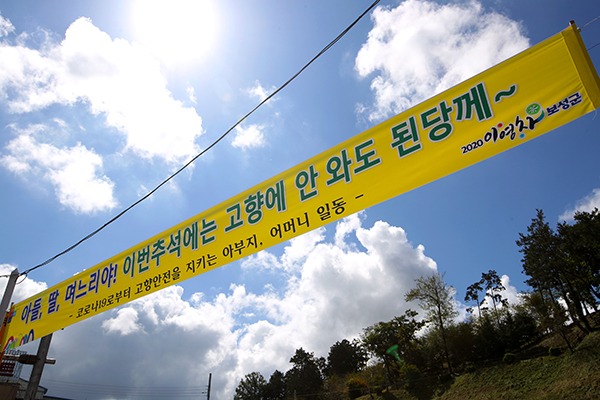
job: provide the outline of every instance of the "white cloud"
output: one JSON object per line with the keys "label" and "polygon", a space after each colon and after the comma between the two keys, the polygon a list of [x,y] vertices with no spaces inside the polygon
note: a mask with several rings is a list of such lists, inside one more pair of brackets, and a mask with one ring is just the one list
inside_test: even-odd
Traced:
{"label": "white cloud", "polygon": [[5,148],[7,154],[0,158],[0,163],[8,169],[26,179],[33,177],[50,181],[61,204],[81,213],[92,213],[111,209],[118,205],[113,195],[114,182],[101,173],[103,165],[102,158],[92,150],[89,150],[80,144],[69,148],[59,148],[47,143],[41,143],[35,138],[35,134],[46,129],[41,125],[35,125],[21,131],[18,137],[10,141]]}
{"label": "white cloud", "polygon": [[269,89],[265,89],[260,83],[258,80],[255,82],[255,86],[247,89],[247,93],[251,96],[254,97],[258,97],[260,101],[264,100],[276,90],[277,89],[273,86]]}
{"label": "white cloud", "polygon": [[106,320],[102,322],[102,328],[106,330],[109,333],[119,333],[122,335],[127,335],[143,331],[142,326],[138,322],[138,311],[130,307],[124,308],[117,311],[117,317]]}
{"label": "white cloud", "polygon": [[126,136],[126,148],[145,158],[157,157],[173,163],[178,163],[198,153],[199,147],[193,142],[203,132],[201,119],[192,108],[183,107],[182,103],[174,99],[166,87],[166,81],[161,73],[159,63],[144,48],[121,39],[112,40],[109,35],[95,27],[89,19],[79,18],[67,29],[64,40],[59,44],[45,43],[39,51],[22,46],[0,43],[0,98],[6,99],[10,111],[14,113],[25,113],[44,108],[56,103],[66,105],[82,102],[88,106],[91,113],[104,115],[108,126],[113,127]]}
{"label": "white cloud", "polygon": [[375,9],[372,16],[374,26],[356,58],[355,67],[361,78],[377,73],[370,83],[375,96],[375,103],[371,108],[361,104],[357,106],[357,112],[369,112],[369,120],[378,120],[400,112],[472,76],[528,47],[528,39],[523,36],[519,24],[495,12],[485,13],[480,3],[472,1],[466,3],[441,5],[432,2],[419,0],[407,0],[395,8],[381,6]]}
{"label": "white cloud", "polygon": [[232,145],[235,147],[245,149],[259,147],[263,146],[265,144],[265,140],[263,132],[264,126],[260,125],[252,124],[245,127],[241,126],[237,126],[235,129],[236,134],[233,140]]}
{"label": "white cloud", "polygon": [[197,104],[197,97],[195,91],[196,90],[192,87],[190,86],[186,89],[190,100],[193,104]]}
{"label": "white cloud", "polygon": [[0,37],[5,36],[6,36],[14,31],[14,27],[12,24],[9,19],[7,19],[3,18],[0,14]]}
{"label": "white cloud", "polygon": [[54,118],[53,121],[60,127],[65,129],[68,128],[68,124],[62,119],[58,118]]}
{"label": "white cloud", "polygon": [[569,209],[562,214],[559,218],[559,220],[564,221],[574,221],[574,215],[576,211],[585,212],[592,212],[596,208],[600,209],[600,188],[595,188],[590,194],[586,196],[582,199],[576,202],[575,206]]}

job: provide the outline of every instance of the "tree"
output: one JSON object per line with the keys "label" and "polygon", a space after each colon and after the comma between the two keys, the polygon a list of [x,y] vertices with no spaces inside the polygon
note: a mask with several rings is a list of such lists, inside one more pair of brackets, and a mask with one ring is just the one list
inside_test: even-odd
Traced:
{"label": "tree", "polygon": [[450,357],[453,365],[464,365],[469,361],[474,361],[474,354],[473,354],[476,342],[476,335],[474,329],[474,324],[471,318],[448,327],[448,344]]}
{"label": "tree", "polygon": [[286,390],[288,394],[296,394],[296,396],[301,398],[310,395],[311,399],[317,398],[315,396],[321,391],[323,384],[323,378],[316,359],[312,353],[309,353],[301,348],[296,350],[295,354],[289,361],[295,365],[285,374]]}
{"label": "tree", "polygon": [[360,343],[356,340],[351,343],[346,339],[341,340],[331,346],[327,360],[327,365],[326,372],[327,376],[337,375],[342,376],[346,374],[358,372],[364,368],[368,359],[366,352]]}
{"label": "tree", "polygon": [[520,307],[524,308],[533,317],[542,333],[552,332],[557,333],[562,337],[570,351],[573,352],[572,346],[568,338],[565,324],[568,319],[566,311],[560,303],[549,298],[544,298],[544,292],[539,291],[535,291],[530,293],[523,293]]}
{"label": "tree", "polygon": [[574,216],[574,224],[570,225],[565,222],[558,225],[557,230],[559,235],[562,239],[562,248],[567,258],[569,265],[568,271],[569,275],[585,303],[591,306],[597,311],[598,300],[600,300],[600,215],[597,208],[590,212],[576,212]]}
{"label": "tree", "polygon": [[[479,299],[479,293],[483,290],[481,281],[478,281],[467,287],[466,294],[464,300],[467,301],[476,301],[479,317],[481,317],[481,311]],[[472,308],[469,308],[467,311],[471,312]]]}
{"label": "tree", "polygon": [[286,389],[285,376],[281,371],[275,370],[271,376],[265,388],[264,392],[265,396],[265,400],[283,400],[286,395]]}
{"label": "tree", "polygon": [[452,323],[453,320],[458,314],[452,297],[455,292],[453,286],[446,286],[442,274],[437,272],[430,276],[423,276],[415,280],[417,286],[410,290],[405,296],[406,301],[411,301],[418,300],[420,305],[423,310],[427,311],[428,320],[440,331],[442,338],[445,357],[450,374],[452,370],[448,349],[446,335],[446,326]]}
{"label": "tree", "polygon": [[[585,333],[589,333],[592,329],[585,315],[585,310],[588,302],[594,297],[592,287],[588,282],[592,282],[599,277],[580,257],[582,250],[577,243],[578,233],[587,228],[594,232],[595,225],[599,224],[595,211],[593,216],[589,213],[577,213],[576,228],[572,228],[565,224],[560,224],[558,233],[554,232],[546,221],[542,210],[537,210],[537,215],[527,229],[527,234],[520,233],[516,243],[520,247],[519,251],[524,255],[522,259],[524,273],[531,277],[527,282],[533,289],[541,293],[543,298],[549,298],[551,304],[557,303],[559,299],[565,302],[569,315],[576,325]],[[585,233],[584,237],[591,239],[597,243],[600,239]]]}
{"label": "tree", "polygon": [[489,297],[493,301],[494,314],[499,327],[500,324],[500,316],[498,315],[497,304],[502,302],[505,305],[500,292],[506,290],[502,283],[500,278],[495,270],[489,270],[488,273],[482,273],[482,278],[480,283],[485,285],[484,287],[486,291],[486,298]]}
{"label": "tree", "polygon": [[257,372],[253,372],[246,375],[240,382],[238,386],[235,391],[234,400],[264,400],[264,390],[267,383],[262,374]]}
{"label": "tree", "polygon": [[415,344],[417,332],[425,325],[425,322],[416,320],[417,312],[409,309],[402,316],[394,317],[391,321],[385,322],[381,322],[363,329],[361,339],[366,350],[374,356],[383,360],[388,376],[391,376],[390,366],[396,363],[395,359],[388,351],[391,347],[396,346],[399,357],[408,362],[415,362],[416,355]]}

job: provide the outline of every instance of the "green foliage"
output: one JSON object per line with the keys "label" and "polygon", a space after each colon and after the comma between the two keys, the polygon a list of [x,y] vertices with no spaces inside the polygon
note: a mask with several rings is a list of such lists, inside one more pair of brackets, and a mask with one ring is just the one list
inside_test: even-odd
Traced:
{"label": "green foliage", "polygon": [[467,288],[465,296],[464,301],[476,301],[478,312],[479,317],[481,317],[481,312],[479,298],[479,292],[481,292],[483,288],[482,287],[482,282],[480,281],[474,283],[468,287]]}
{"label": "green foliage", "polygon": [[318,360],[314,357],[313,353],[309,353],[301,348],[296,350],[295,355],[290,359],[290,363],[295,365],[285,374],[286,387],[286,392],[291,394],[295,392],[297,396],[302,397],[309,395],[313,396],[319,393],[323,385],[323,378],[318,365]]}
{"label": "green foliage", "polygon": [[568,399],[600,399],[600,340],[600,332],[594,332],[585,338],[577,348],[576,352],[559,357],[544,357],[536,358],[509,365],[501,365],[483,368],[478,368],[477,372],[472,374],[465,374],[457,377],[453,385],[437,400],[492,399],[525,399],[529,400]]}
{"label": "green foliage", "polygon": [[368,386],[365,381],[358,378],[352,378],[347,381],[346,385],[347,391],[349,398],[353,400],[363,395],[366,390]]}
{"label": "green foliage", "polygon": [[558,347],[550,347],[548,350],[548,354],[553,357],[559,357],[562,352],[560,348]]}
{"label": "green foliage", "polygon": [[477,338],[472,319],[448,326],[448,345],[450,358],[454,366],[465,365],[468,361],[472,361],[475,357],[474,351],[477,339]]}
{"label": "green foliage", "polygon": [[515,354],[513,353],[506,353],[503,358],[502,361],[504,364],[508,364],[508,365],[516,363],[518,360]]}
{"label": "green foliage", "polygon": [[403,361],[410,362],[414,362],[419,359],[418,342],[416,338],[417,332],[425,325],[425,321],[418,321],[414,318],[419,314],[409,309],[402,315],[387,322],[380,322],[364,329],[361,338],[364,347],[370,354],[383,360],[389,375],[391,367],[397,365],[394,355],[387,352],[392,346],[397,346],[397,354]]}
{"label": "green foliage", "polygon": [[283,400],[286,395],[286,389],[285,376],[281,371],[275,370],[271,376],[264,390],[264,396],[265,400]]}
{"label": "green foliage", "polygon": [[441,333],[442,341],[446,360],[449,372],[452,373],[451,362],[449,356],[445,328],[451,324],[453,320],[458,314],[456,310],[452,296],[454,295],[454,288],[445,284],[442,273],[437,272],[430,276],[423,276],[415,280],[416,287],[409,290],[405,296],[406,301],[411,301],[418,300],[422,309],[426,310],[428,319]]}
{"label": "green foliage", "polygon": [[[597,306],[600,299],[600,215],[597,209],[591,212],[577,212],[574,217],[575,222],[572,226],[565,222],[558,224],[556,233],[545,220],[544,212],[537,209],[537,215],[527,229],[527,234],[520,233],[517,243],[523,256],[523,272],[531,278],[526,281],[547,304],[546,310],[552,310],[559,299],[565,302],[568,315],[583,332],[588,333],[592,330],[585,311],[586,305]],[[548,312],[545,317],[551,320],[549,324],[556,331],[560,331],[563,315]],[[555,315],[559,321],[552,321]]]}
{"label": "green foliage", "polygon": [[240,382],[238,386],[235,391],[234,400],[263,400],[264,390],[267,383],[263,376],[257,372],[253,372],[246,375]]}
{"label": "green foliage", "polygon": [[351,343],[346,339],[341,340],[331,346],[327,360],[327,365],[325,369],[327,377],[335,375],[343,376],[347,374],[357,372],[364,368],[368,359],[366,351],[363,347],[360,342],[356,340]]}
{"label": "green foliage", "polygon": [[424,377],[420,370],[414,365],[404,363],[402,367],[401,366],[401,371],[402,377],[405,382],[404,388],[409,391],[413,390],[420,384]]}

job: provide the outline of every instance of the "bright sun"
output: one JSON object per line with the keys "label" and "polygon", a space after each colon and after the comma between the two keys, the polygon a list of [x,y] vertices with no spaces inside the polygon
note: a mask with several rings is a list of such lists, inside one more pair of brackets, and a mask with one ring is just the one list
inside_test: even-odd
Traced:
{"label": "bright sun", "polygon": [[200,60],[213,45],[216,32],[216,14],[211,0],[138,0],[135,5],[133,16],[133,22],[138,40],[164,62],[171,65]]}

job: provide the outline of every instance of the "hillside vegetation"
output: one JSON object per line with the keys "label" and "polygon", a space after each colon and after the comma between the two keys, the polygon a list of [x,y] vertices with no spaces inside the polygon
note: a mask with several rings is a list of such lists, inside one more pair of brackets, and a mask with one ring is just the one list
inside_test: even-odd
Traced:
{"label": "hillside vegetation", "polygon": [[[421,400],[428,399],[435,400],[524,399],[533,400],[570,399],[585,400],[600,399],[600,332],[594,332],[583,339],[572,354],[568,350],[557,356],[547,355],[519,361],[511,365],[503,364],[484,368],[468,373],[463,373],[445,384],[440,383],[433,379],[427,379],[420,391],[395,390],[384,391],[379,394],[366,395],[358,398],[362,400],[382,399],[391,400]],[[540,344],[539,348],[544,348],[552,344],[555,338],[551,338],[545,343]]]}

